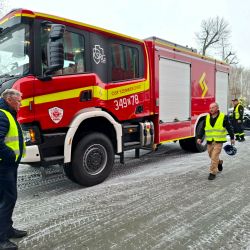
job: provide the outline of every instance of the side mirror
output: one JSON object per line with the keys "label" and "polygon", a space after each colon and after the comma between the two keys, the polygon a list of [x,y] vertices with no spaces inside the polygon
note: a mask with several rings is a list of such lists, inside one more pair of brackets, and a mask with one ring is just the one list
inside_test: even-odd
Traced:
{"label": "side mirror", "polygon": [[64,64],[64,47],[62,42],[58,41],[49,41],[48,45],[47,46],[47,51],[48,67],[45,73],[48,74],[49,74],[63,68]]}
{"label": "side mirror", "polygon": [[59,39],[63,38],[65,30],[65,26],[60,24],[52,24],[50,27],[50,31],[49,38],[54,41]]}
{"label": "side mirror", "polygon": [[64,25],[57,24],[53,24],[52,26],[51,24],[51,30],[49,36],[49,41],[47,45],[47,51],[48,67],[45,73],[49,74],[63,68],[64,64],[64,48],[62,40],[64,33],[65,29]]}

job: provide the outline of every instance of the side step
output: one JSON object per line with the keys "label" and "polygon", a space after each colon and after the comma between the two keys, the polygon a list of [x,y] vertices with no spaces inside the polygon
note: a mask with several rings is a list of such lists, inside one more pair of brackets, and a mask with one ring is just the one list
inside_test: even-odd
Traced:
{"label": "side step", "polygon": [[50,157],[44,157],[42,162],[42,166],[54,165],[55,164],[60,164],[64,163],[64,156],[52,156]]}
{"label": "side step", "polygon": [[[138,158],[136,159],[140,158],[140,148],[136,148],[135,151],[135,158]],[[124,152],[123,152],[121,153],[120,154],[120,163],[123,164],[125,163],[124,156]]]}
{"label": "side step", "polygon": [[133,141],[131,142],[125,142],[124,145],[124,151],[137,148],[137,147],[141,147],[141,145],[140,141]]}

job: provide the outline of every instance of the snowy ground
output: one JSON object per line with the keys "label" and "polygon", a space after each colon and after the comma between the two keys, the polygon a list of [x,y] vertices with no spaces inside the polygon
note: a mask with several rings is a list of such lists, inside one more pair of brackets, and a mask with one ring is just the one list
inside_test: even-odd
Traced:
{"label": "snowy ground", "polygon": [[146,152],[140,159],[133,159],[130,152],[125,165],[116,164],[112,174],[104,183],[88,188],[84,188],[68,180],[57,166],[48,171],[48,177],[43,179],[38,169],[23,165],[20,166],[18,183],[19,191],[18,202],[14,212],[15,227],[29,230],[29,236],[17,241],[20,249],[47,249],[95,250],[140,249],[207,249],[233,249],[250,249],[250,137],[247,137],[247,141],[243,143],[237,143],[238,155],[233,157],[227,156],[223,151],[224,168],[223,172],[218,174],[214,181],[207,180],[209,159],[206,152],[198,154],[185,153],[180,148],[178,143],[165,144],[157,152],[151,153]]}

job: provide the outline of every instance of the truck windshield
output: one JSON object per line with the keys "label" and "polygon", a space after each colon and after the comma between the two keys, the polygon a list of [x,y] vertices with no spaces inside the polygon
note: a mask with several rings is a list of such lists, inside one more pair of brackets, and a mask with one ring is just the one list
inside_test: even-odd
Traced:
{"label": "truck windshield", "polygon": [[12,28],[7,28],[1,31],[0,36],[0,77],[6,77],[21,76],[25,75],[29,73],[30,66],[30,61],[29,54],[30,46],[29,25],[25,24],[20,24]]}

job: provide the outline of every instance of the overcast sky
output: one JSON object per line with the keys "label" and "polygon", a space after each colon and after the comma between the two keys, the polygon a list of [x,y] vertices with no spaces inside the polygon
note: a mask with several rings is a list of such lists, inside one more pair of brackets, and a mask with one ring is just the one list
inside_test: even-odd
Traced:
{"label": "overcast sky", "polygon": [[7,0],[9,3],[9,8],[26,8],[32,10],[60,16],[119,32],[124,34],[143,39],[151,36],[155,36],[186,46],[197,48],[194,34],[200,30],[201,21],[210,17],[220,16],[230,23],[232,34],[231,41],[233,48],[236,52],[241,65],[250,69],[250,34],[249,30],[250,20],[250,1],[246,0],[237,1],[233,0],[212,0],[208,1],[196,0],[109,0],[19,0],[17,0]]}

